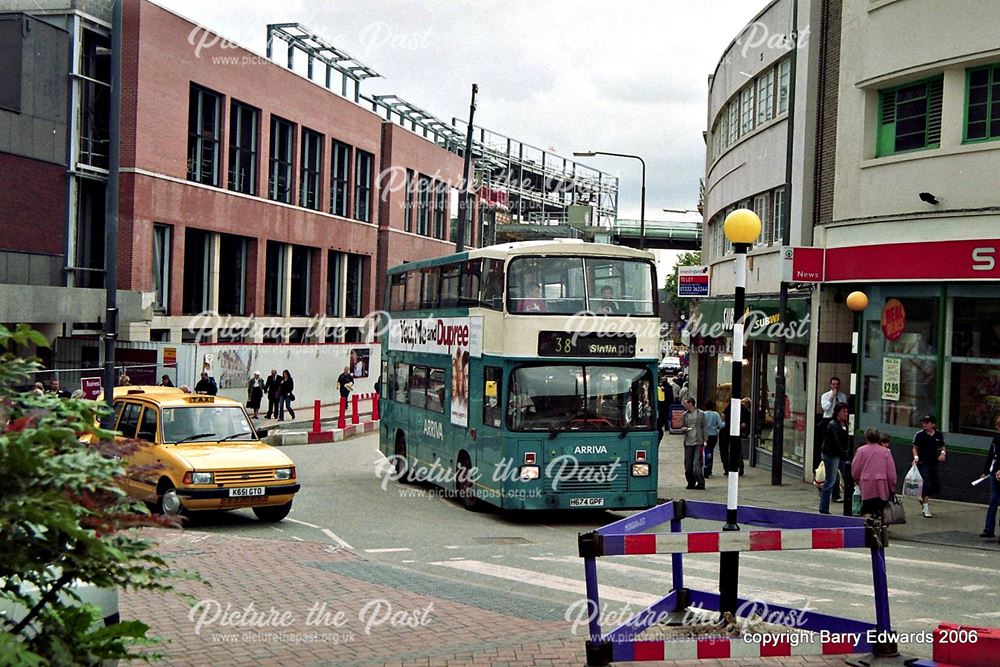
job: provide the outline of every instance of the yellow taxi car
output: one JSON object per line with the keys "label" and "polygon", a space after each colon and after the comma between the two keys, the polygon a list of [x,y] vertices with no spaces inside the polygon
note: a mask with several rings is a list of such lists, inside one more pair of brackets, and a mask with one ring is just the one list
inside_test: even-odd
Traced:
{"label": "yellow taxi car", "polygon": [[294,462],[282,452],[262,442],[242,404],[224,397],[187,393],[172,387],[134,386],[116,388],[114,395],[115,430],[118,439],[138,439],[140,446],[125,456],[129,472],[124,484],[127,494],[147,502],[152,511],[167,515],[176,515],[186,511],[250,508],[262,522],[278,522],[287,516],[299,487]]}

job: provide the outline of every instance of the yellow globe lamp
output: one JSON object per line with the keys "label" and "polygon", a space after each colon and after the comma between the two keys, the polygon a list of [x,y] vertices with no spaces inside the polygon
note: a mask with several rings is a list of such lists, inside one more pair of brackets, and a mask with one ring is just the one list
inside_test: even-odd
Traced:
{"label": "yellow globe lamp", "polygon": [[854,291],[847,296],[846,300],[846,304],[849,309],[854,312],[861,312],[868,306],[869,300],[866,294],[860,291]]}
{"label": "yellow globe lamp", "polygon": [[726,236],[733,244],[752,244],[760,235],[762,227],[761,221],[757,214],[751,210],[742,208],[733,211],[726,216],[723,227]]}

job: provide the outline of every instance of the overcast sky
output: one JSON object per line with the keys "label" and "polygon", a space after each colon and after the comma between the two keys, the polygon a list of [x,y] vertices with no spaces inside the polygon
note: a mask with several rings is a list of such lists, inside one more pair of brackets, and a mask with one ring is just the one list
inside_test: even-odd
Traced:
{"label": "overcast sky", "polygon": [[[695,208],[699,181],[704,172],[707,81],[727,46],[768,0],[566,0],[526,1],[386,0],[249,2],[245,0],[155,0],[161,4],[254,51],[264,53],[267,23],[299,22],[384,76],[364,82],[363,94],[395,94],[449,122],[454,117],[467,118],[471,83],[480,85],[475,124],[566,156],[585,149],[640,154],[647,162],[646,220],[677,218],[662,208]],[[598,157],[583,160],[620,177],[619,218],[639,218],[640,167],[637,161]]]}

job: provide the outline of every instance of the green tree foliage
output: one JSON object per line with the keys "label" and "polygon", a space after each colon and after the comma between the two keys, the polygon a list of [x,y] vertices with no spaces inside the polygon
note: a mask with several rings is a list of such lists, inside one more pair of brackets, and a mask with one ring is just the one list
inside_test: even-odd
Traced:
{"label": "green tree foliage", "polygon": [[[96,606],[81,604],[73,589],[81,581],[106,589],[168,589],[163,578],[172,576],[163,560],[150,551],[151,545],[134,527],[171,524],[132,504],[115,482],[125,472],[120,460],[124,447],[113,443],[110,432],[101,430],[96,423],[105,408],[95,401],[58,399],[55,395],[16,390],[28,384],[29,373],[39,368],[37,362],[7,353],[0,357],[0,494],[0,605],[16,604],[23,612],[0,618],[0,665],[85,665],[140,656],[137,648],[152,643],[146,638],[147,626],[136,620],[105,626]],[[43,336],[21,324],[14,332],[0,325],[0,350],[29,345],[48,346]]]}
{"label": "green tree foliage", "polygon": [[665,285],[665,291],[670,302],[674,307],[679,316],[682,314],[687,319],[690,315],[691,298],[682,298],[677,296],[678,286],[678,267],[685,266],[695,266],[701,264],[701,259],[700,252],[687,252],[679,256],[674,266],[666,278]]}

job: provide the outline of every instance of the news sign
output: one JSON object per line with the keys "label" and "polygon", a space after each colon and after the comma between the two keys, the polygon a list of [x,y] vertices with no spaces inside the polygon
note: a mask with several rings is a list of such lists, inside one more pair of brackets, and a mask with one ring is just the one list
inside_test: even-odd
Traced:
{"label": "news sign", "polygon": [[678,297],[706,297],[709,295],[710,275],[708,266],[682,266],[678,268]]}

